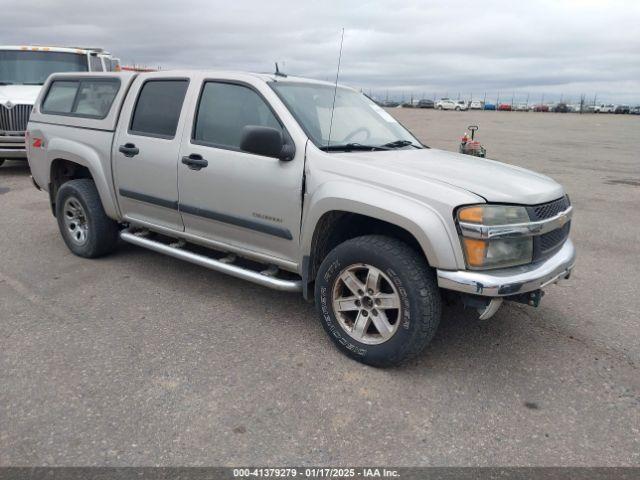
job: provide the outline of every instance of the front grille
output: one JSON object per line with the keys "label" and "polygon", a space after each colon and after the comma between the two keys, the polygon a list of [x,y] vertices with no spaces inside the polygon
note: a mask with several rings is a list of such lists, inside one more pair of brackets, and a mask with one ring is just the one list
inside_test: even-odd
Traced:
{"label": "front grille", "polygon": [[542,254],[548,254],[549,252],[558,248],[564,243],[569,234],[570,228],[570,221],[562,227],[547,233],[539,236],[540,249]]}
{"label": "front grille", "polygon": [[15,105],[11,108],[8,108],[4,105],[0,105],[0,131],[15,132],[24,132],[26,129],[30,114],[32,109],[32,105],[18,104],[20,105]]}
{"label": "front grille", "polygon": [[[540,261],[549,258],[558,252],[569,236],[571,222],[568,222],[562,227],[538,236],[534,236],[533,245],[533,261]],[[567,195],[561,198],[550,202],[527,207],[529,216],[532,221],[537,221],[549,219],[566,210],[570,205],[570,201]]]}
{"label": "front grille", "polygon": [[535,221],[544,220],[552,217],[565,210],[570,206],[570,202],[568,196],[565,196],[561,198],[550,202],[528,207],[527,208],[531,221]]}

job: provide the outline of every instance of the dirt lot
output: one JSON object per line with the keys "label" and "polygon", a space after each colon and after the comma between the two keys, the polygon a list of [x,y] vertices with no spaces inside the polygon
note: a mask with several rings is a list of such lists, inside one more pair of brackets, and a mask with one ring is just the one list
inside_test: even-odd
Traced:
{"label": "dirt lot", "polygon": [[31,187],[27,168],[13,161],[0,168],[0,362],[0,465],[156,465],[320,464],[349,465],[640,465],[640,216],[640,163],[637,145],[640,117],[502,112],[443,112],[395,109],[391,111],[429,146],[453,150],[467,125],[478,122],[480,137],[492,158],[544,172],[565,184],[576,209],[572,236],[580,254],[574,276],[564,284],[550,289],[539,309],[510,304],[485,323],[460,310],[449,310],[432,345],[418,361],[399,369],[378,370],[349,361],[332,347],[315,317],[312,307],[296,295],[276,292],[124,244],[112,257],[91,261],[72,256],[63,244],[44,194]]}

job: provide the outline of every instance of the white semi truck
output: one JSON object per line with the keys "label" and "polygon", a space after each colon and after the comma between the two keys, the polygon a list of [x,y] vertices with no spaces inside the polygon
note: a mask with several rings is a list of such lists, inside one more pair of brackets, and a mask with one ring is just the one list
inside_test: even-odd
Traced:
{"label": "white semi truck", "polygon": [[89,72],[120,71],[119,60],[100,48],[73,48],[38,46],[27,46],[0,46],[0,166],[7,159],[26,160],[25,143],[25,131],[32,108],[43,84],[50,74],[58,72]]}

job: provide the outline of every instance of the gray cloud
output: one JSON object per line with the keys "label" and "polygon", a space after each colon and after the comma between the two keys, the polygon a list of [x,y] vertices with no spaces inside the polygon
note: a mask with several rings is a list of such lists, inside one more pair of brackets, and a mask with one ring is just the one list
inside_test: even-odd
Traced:
{"label": "gray cloud", "polygon": [[490,98],[532,95],[576,97],[583,92],[591,99],[596,92],[601,100],[640,103],[640,35],[636,32],[640,17],[640,1],[554,0],[515,2],[510,0],[425,2],[415,0],[329,1],[206,1],[202,0],[150,1],[103,0],[101,4],[77,0],[33,1],[12,2],[3,9],[3,26],[0,36],[0,44],[46,44],[103,46],[125,62],[172,68],[182,67],[273,71],[273,61],[282,62],[289,73],[323,79],[334,79],[341,27],[346,29],[341,76],[342,82],[384,95],[448,95],[482,96],[486,91]]}

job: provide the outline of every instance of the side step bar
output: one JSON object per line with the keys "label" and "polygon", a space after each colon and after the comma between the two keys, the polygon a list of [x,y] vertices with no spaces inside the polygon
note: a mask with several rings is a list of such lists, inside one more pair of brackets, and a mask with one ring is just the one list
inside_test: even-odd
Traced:
{"label": "side step bar", "polygon": [[282,291],[297,292],[302,290],[302,284],[301,280],[286,280],[277,278],[273,276],[268,276],[261,273],[198,254],[137,235],[126,229],[120,232],[121,239],[129,243],[161,253],[217,271],[267,287]]}

